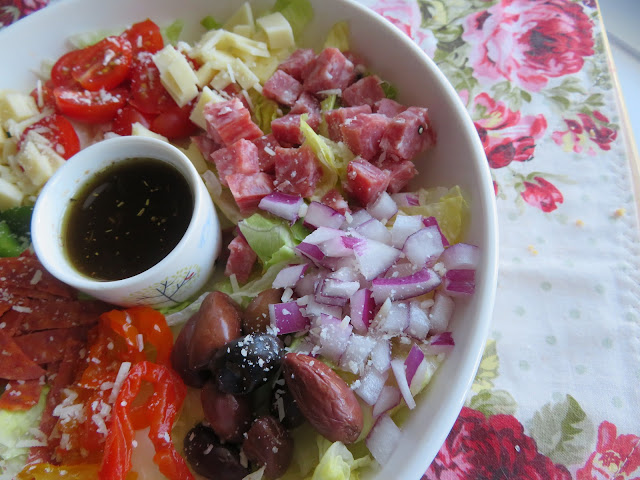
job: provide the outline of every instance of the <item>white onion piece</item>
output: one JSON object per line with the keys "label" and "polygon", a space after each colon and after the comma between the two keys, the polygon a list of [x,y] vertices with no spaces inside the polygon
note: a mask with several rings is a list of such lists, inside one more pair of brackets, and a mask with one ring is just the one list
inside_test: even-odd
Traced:
{"label": "white onion piece", "polygon": [[383,305],[376,316],[375,319],[376,330],[380,332],[395,335],[402,333],[407,327],[409,323],[409,308],[406,303],[398,302],[391,302],[388,298]]}
{"label": "white onion piece", "polygon": [[366,238],[384,243],[390,246],[391,242],[391,233],[382,222],[374,218],[373,218],[358,226],[354,231]]}
{"label": "white onion piece", "polygon": [[270,304],[269,307],[271,326],[277,328],[279,334],[285,334],[297,332],[303,330],[309,326],[309,319],[303,316],[297,303],[295,302],[286,302],[288,303]]}
{"label": "white onion piece", "polygon": [[308,268],[309,264],[302,264],[298,265],[294,265],[287,267],[283,268],[276,276],[272,284],[272,288],[280,288],[295,287],[300,279],[303,278],[305,272]]}
{"label": "white onion piece", "polygon": [[396,300],[402,300],[418,296],[429,292],[439,286],[441,282],[440,278],[431,268],[425,268],[415,273],[406,277],[384,278],[377,278],[372,280],[372,290],[375,301],[379,304],[387,299]]}
{"label": "white onion piece", "polygon": [[365,443],[376,461],[382,465],[386,464],[399,442],[401,435],[401,431],[398,427],[388,415],[384,414],[379,417],[366,438]]}
{"label": "white onion piece", "polygon": [[437,355],[443,353],[448,353],[452,350],[455,345],[451,332],[443,332],[432,337],[429,342],[425,347],[426,353],[430,355]]}
{"label": "white onion piece", "polygon": [[419,206],[419,197],[414,193],[401,192],[403,193],[396,193],[391,195],[391,197],[399,207],[406,207]]}
{"label": "white onion piece", "polygon": [[398,211],[398,207],[396,203],[387,192],[382,192],[373,203],[367,206],[366,209],[374,218],[385,222],[392,218]]}
{"label": "white onion piece", "polygon": [[328,227],[338,229],[342,226],[345,221],[345,216],[339,212],[328,206],[318,202],[313,201],[309,205],[304,218],[304,225],[314,228],[323,227]]}
{"label": "white onion piece", "polygon": [[425,227],[410,235],[406,240],[403,247],[403,251],[410,262],[415,265],[421,267],[427,265],[431,266],[435,261],[444,251],[441,234],[437,226],[433,226]]}
{"label": "white onion piece", "polygon": [[299,243],[295,248],[296,255],[297,254],[303,258],[310,260],[317,265],[323,260],[325,256],[324,254],[317,245],[304,242]]}
{"label": "white onion piece", "polygon": [[338,363],[341,357],[347,348],[352,331],[352,325],[338,321],[338,323],[325,323],[316,329],[312,329],[312,336],[319,349],[319,353],[331,361]]}
{"label": "white onion piece", "polygon": [[351,335],[349,343],[343,355],[340,360],[340,367],[345,370],[358,375],[362,373],[366,362],[369,356],[371,351],[376,344],[376,340],[368,336],[359,335],[355,333]]}
{"label": "white onion piece", "polygon": [[370,356],[373,367],[382,372],[386,371],[390,368],[391,356],[391,350],[390,343],[383,339],[379,339],[376,344],[373,348]]}
{"label": "white onion piece", "polygon": [[299,217],[300,207],[304,201],[300,195],[291,195],[278,192],[272,192],[260,200],[258,207],[263,210],[290,221],[293,224]]}
{"label": "white onion piece", "polygon": [[419,340],[424,340],[428,335],[431,325],[426,311],[421,306],[419,302],[412,301],[409,306],[409,324],[406,330],[406,333]]}
{"label": "white onion piece", "polygon": [[423,223],[426,227],[431,226],[437,226],[439,232],[441,237],[442,242],[444,247],[448,247],[450,244],[446,237],[442,231],[435,217],[432,216],[430,217],[423,218]]}
{"label": "white onion piece", "polygon": [[399,389],[393,386],[384,386],[373,408],[372,415],[375,418],[400,404],[401,394]]}
{"label": "white onion piece", "polygon": [[396,261],[401,253],[399,250],[383,243],[373,240],[367,239],[362,242],[354,246],[354,251],[358,265],[360,271],[366,280],[372,280],[387,271]]}
{"label": "white onion piece", "polygon": [[405,361],[406,376],[408,384],[411,384],[412,381],[420,364],[424,358],[424,354],[418,346],[414,344],[411,349]]}
{"label": "white onion piece", "polygon": [[350,302],[350,319],[355,331],[362,334],[366,333],[373,318],[373,310],[375,306],[370,289],[361,289],[352,295]]}
{"label": "white onion piece", "polygon": [[430,333],[441,333],[446,331],[454,310],[455,304],[454,300],[448,296],[440,292],[436,292],[434,298],[434,303],[430,310],[428,315],[431,326],[430,327]]}
{"label": "white onion piece", "polygon": [[388,371],[384,372],[380,372],[376,369],[371,367],[366,367],[364,375],[360,378],[358,387],[354,389],[355,393],[366,403],[373,406],[376,402],[385,384],[388,377]]}
{"label": "white onion piece", "polygon": [[397,383],[401,393],[409,409],[415,408],[416,404],[409,387],[406,375],[405,367],[403,359],[395,359],[391,361],[391,368],[394,374]]}
{"label": "white onion piece", "polygon": [[363,223],[373,218],[366,210],[362,209],[355,212],[351,214],[351,222],[349,222],[348,227],[354,229]]}
{"label": "white onion piece", "polygon": [[446,272],[443,282],[444,291],[451,296],[457,297],[460,296],[468,296],[474,293],[475,289],[475,270],[467,269],[453,269]]}
{"label": "white onion piece", "polygon": [[477,269],[480,259],[480,250],[478,246],[462,243],[458,243],[447,248],[439,259],[447,270],[454,269]]}
{"label": "white onion piece", "polygon": [[392,245],[397,248],[402,248],[407,238],[412,234],[423,228],[422,217],[418,215],[414,216],[398,215],[395,220],[391,230],[392,238]]}

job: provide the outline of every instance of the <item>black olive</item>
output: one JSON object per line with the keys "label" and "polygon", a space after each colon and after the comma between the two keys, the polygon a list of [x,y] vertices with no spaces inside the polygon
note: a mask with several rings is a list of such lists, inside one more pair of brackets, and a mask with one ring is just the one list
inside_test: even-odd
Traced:
{"label": "black olive", "polygon": [[277,373],[284,354],[284,348],[282,343],[277,337],[266,334],[255,335],[251,334],[232,341],[220,348],[216,353],[210,364],[211,369],[220,391],[237,395],[242,395],[250,393],[257,388],[273,379]]}
{"label": "black olive", "polygon": [[271,413],[288,429],[293,429],[301,425],[305,422],[305,418],[299,409],[297,403],[293,397],[286,384],[280,385],[276,384],[273,390],[273,393],[271,407]]}
{"label": "black olive", "polygon": [[205,478],[219,480],[241,480],[249,473],[248,469],[241,465],[239,451],[231,445],[222,445],[212,429],[199,423],[187,433],[184,442],[184,451],[187,460],[194,471]]}

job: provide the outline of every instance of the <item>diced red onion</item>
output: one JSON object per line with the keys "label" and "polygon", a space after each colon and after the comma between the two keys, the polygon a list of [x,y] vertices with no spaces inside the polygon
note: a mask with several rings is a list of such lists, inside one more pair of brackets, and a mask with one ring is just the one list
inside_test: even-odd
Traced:
{"label": "diced red onion", "polygon": [[378,304],[383,302],[388,298],[392,300],[402,300],[418,296],[427,293],[440,285],[441,281],[440,277],[430,268],[425,268],[409,276],[390,278],[375,278],[372,282],[372,290],[374,299]]}
{"label": "diced red onion", "polygon": [[413,337],[419,340],[424,340],[428,335],[430,328],[430,322],[426,311],[421,306],[419,302],[414,301],[410,302],[409,311],[409,325],[407,328],[406,332]]}
{"label": "diced red onion", "polygon": [[377,462],[382,466],[387,463],[399,442],[401,435],[401,431],[398,427],[388,415],[382,414],[377,420],[372,429],[369,433],[365,441],[367,447]]}
{"label": "diced red onion", "polygon": [[375,306],[370,289],[361,289],[352,295],[350,302],[350,319],[355,331],[361,334],[366,333],[373,318],[373,314]]}
{"label": "diced red onion", "polygon": [[304,220],[304,225],[312,228],[325,227],[339,229],[345,221],[345,216],[327,205],[314,201],[309,204]]}
{"label": "diced red onion", "polygon": [[359,379],[360,383],[357,388],[354,389],[355,393],[366,403],[369,405],[374,405],[378,399],[388,377],[388,371],[384,372],[380,372],[376,369],[371,367],[366,367],[364,375]]}
{"label": "diced red onion", "polygon": [[297,283],[295,287],[295,292],[298,297],[302,297],[307,295],[311,295],[315,293],[317,285],[321,281],[321,276],[319,272],[314,273],[306,273]]}
{"label": "diced red onion", "polygon": [[279,192],[272,192],[260,200],[258,207],[263,210],[290,221],[293,224],[299,217],[300,206],[305,202],[300,195],[291,195]]}
{"label": "diced red onion", "polygon": [[409,409],[415,408],[416,404],[410,390],[406,375],[405,367],[404,363],[402,359],[395,359],[391,361],[391,368],[394,374],[397,383],[401,393]]}
{"label": "diced red onion", "polygon": [[473,294],[475,289],[475,270],[467,269],[453,269],[447,271],[443,281],[444,291],[453,297],[462,296],[467,296]]}
{"label": "diced red onion", "polygon": [[407,327],[409,323],[409,308],[407,304],[402,302],[392,302],[387,299],[376,316],[376,330],[389,334],[394,335],[402,333]]}
{"label": "diced red onion", "polygon": [[410,383],[410,390],[413,396],[417,395],[424,387],[434,372],[437,367],[438,363],[433,361],[427,361],[426,357],[422,359],[422,360],[418,366],[411,382]]}
{"label": "diced red onion", "polygon": [[351,221],[347,225],[348,228],[354,229],[363,223],[373,218],[366,210],[362,209],[351,214]]}
{"label": "diced red onion", "polygon": [[316,264],[319,264],[323,260],[325,256],[324,254],[317,245],[311,244],[304,242],[302,242],[295,247],[296,253],[301,256],[310,260]]}
{"label": "diced red onion", "polygon": [[305,272],[308,268],[309,264],[301,264],[297,265],[294,265],[283,268],[276,276],[271,287],[276,288],[280,288],[295,287],[300,279],[303,278]]}
{"label": "diced red onion", "polygon": [[278,334],[286,334],[300,331],[305,329],[310,324],[309,319],[303,316],[300,311],[299,307],[296,302],[285,302],[287,303],[273,304],[269,304],[269,309],[271,325],[278,329]]}
{"label": "diced red onion", "polygon": [[403,247],[403,251],[410,262],[415,265],[421,267],[427,265],[431,267],[444,251],[443,241],[438,228],[435,224],[434,226],[425,227],[410,235],[406,240]]}
{"label": "diced red onion", "polygon": [[393,265],[390,269],[385,272],[384,277],[386,278],[390,278],[405,277],[414,274],[418,269],[414,265],[406,261],[400,260]]}
{"label": "diced red onion", "polygon": [[344,281],[332,278],[326,278],[321,286],[321,292],[323,296],[338,297],[348,299],[360,289],[360,285],[359,282],[355,282]]}
{"label": "diced red onion", "polygon": [[391,242],[391,232],[378,219],[373,218],[358,226],[355,230],[356,232],[366,238],[384,243],[390,246]]}
{"label": "diced red onion", "polygon": [[440,257],[439,261],[443,263],[444,267],[448,270],[453,269],[477,269],[480,258],[480,250],[478,246],[462,243],[458,243],[448,247]]}
{"label": "diced red onion", "polygon": [[401,395],[399,389],[393,386],[384,386],[373,408],[372,415],[375,418],[391,409],[395,407],[400,403]]}
{"label": "diced red onion", "polygon": [[407,238],[412,234],[423,228],[422,216],[418,215],[414,216],[398,215],[395,220],[391,230],[392,238],[392,245],[397,248],[402,249]]}
{"label": "diced red onion", "polygon": [[419,206],[419,197],[415,193],[401,192],[402,193],[397,193],[390,195],[399,207],[406,207]]}
{"label": "diced red onion", "polygon": [[358,281],[358,275],[356,271],[350,266],[346,266],[340,268],[337,270],[328,274],[326,278],[331,278],[343,281],[348,282]]}
{"label": "diced red onion", "polygon": [[370,356],[372,364],[376,369],[382,372],[388,370],[390,366],[391,358],[391,352],[390,343],[383,339],[379,339],[376,344],[373,348]]}
{"label": "diced red onion", "polygon": [[375,218],[385,222],[392,218],[398,211],[398,207],[396,203],[387,192],[382,192],[373,203],[367,206],[366,210]]}
{"label": "diced red onion", "polygon": [[347,348],[352,331],[352,326],[339,321],[338,323],[328,322],[321,325],[317,331],[312,330],[312,336],[319,347],[319,353],[330,360],[337,363]]}
{"label": "diced red onion", "polygon": [[310,234],[305,237],[304,242],[308,244],[318,245],[326,241],[336,237],[340,237],[346,235],[346,232],[338,229],[325,227],[319,227]]}
{"label": "diced red onion", "polygon": [[372,280],[385,272],[396,262],[401,253],[400,251],[386,244],[368,239],[354,246],[354,251],[360,271],[366,280]]}
{"label": "diced red onion", "polygon": [[443,233],[435,217],[431,216],[432,217],[427,217],[423,219],[423,224],[428,227],[428,226],[432,226],[434,225],[438,227],[438,230],[441,236],[443,246],[448,247],[450,244],[446,237]]}
{"label": "diced red onion", "polygon": [[304,308],[306,316],[322,317],[322,314],[338,318],[342,316],[342,307],[338,306],[329,305],[320,303],[315,300],[315,296],[310,295],[305,297],[306,304]]}
{"label": "diced red onion", "polygon": [[345,370],[358,375],[362,373],[366,362],[369,356],[371,351],[376,344],[376,340],[368,336],[360,335],[353,333],[350,338],[350,341],[343,355],[340,360],[340,367]]}
{"label": "diced red onion", "polygon": [[425,347],[426,353],[430,355],[436,355],[442,353],[448,353],[452,350],[455,345],[451,332],[444,332],[431,337],[429,343]]}
{"label": "diced red onion", "polygon": [[436,292],[434,296],[434,303],[429,312],[430,333],[441,333],[446,331],[454,310],[455,304],[453,299],[446,295],[440,292]]}
{"label": "diced red onion", "polygon": [[354,254],[353,247],[365,240],[347,236],[335,236],[323,242],[318,245],[321,250],[326,256],[333,257],[339,257],[350,256]]}
{"label": "diced red onion", "polygon": [[420,364],[424,358],[424,354],[418,346],[414,344],[411,349],[408,356],[405,360],[406,376],[408,384],[410,385],[417,370]]}
{"label": "diced red onion", "polygon": [[334,315],[324,313],[320,315],[320,317],[317,324],[323,326],[330,325],[338,325],[342,323],[342,320]]}
{"label": "diced red onion", "polygon": [[315,296],[315,300],[320,304],[331,306],[337,306],[342,307],[347,304],[348,299],[343,297],[326,296],[321,293],[321,291],[318,291]]}

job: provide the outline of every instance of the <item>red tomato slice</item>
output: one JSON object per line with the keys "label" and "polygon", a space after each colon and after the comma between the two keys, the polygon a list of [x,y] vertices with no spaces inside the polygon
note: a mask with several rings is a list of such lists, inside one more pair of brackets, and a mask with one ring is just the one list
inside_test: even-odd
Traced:
{"label": "red tomato slice", "polygon": [[142,22],[137,23],[132,26],[122,34],[122,37],[126,38],[131,44],[134,54],[142,51],[152,53],[154,53],[160,50],[164,47],[164,41],[159,27],[153,21],[147,19]]}
{"label": "red tomato slice", "polygon": [[153,119],[149,128],[154,132],[164,136],[170,139],[182,138],[194,133],[197,127],[189,118],[193,107],[193,102],[190,103],[181,108],[176,105],[173,109],[161,113]]}
{"label": "red tomato slice", "polygon": [[142,113],[129,104],[117,112],[113,122],[112,129],[113,132],[123,136],[131,135],[132,129],[132,125],[135,123],[139,123],[148,129],[150,125],[150,120]]}
{"label": "red tomato slice", "polygon": [[104,39],[96,44],[81,50],[71,71],[71,76],[83,87],[88,90],[95,91],[102,89],[110,90],[118,86],[128,77],[132,56],[132,48],[130,42],[124,38],[113,36]]}
{"label": "red tomato slice", "polygon": [[41,86],[42,102],[40,102],[38,88],[31,91],[30,95],[35,101],[40,111],[42,111],[46,108],[55,109],[55,100],[53,96],[53,90],[55,87],[52,81],[49,80],[44,83]]}
{"label": "red tomato slice", "polygon": [[99,91],[94,91],[82,90],[59,87],[54,89],[54,94],[57,110],[61,113],[73,119],[88,123],[102,123],[112,120],[115,116],[118,110],[124,106],[127,100],[128,94],[127,90],[120,88],[115,89],[109,92],[103,90]]}
{"label": "red tomato slice", "polygon": [[58,59],[52,68],[51,75],[51,80],[54,87],[73,87],[78,85],[78,82],[72,77],[72,68],[77,65],[82,54],[82,50],[74,50],[67,53]]}
{"label": "red tomato slice", "polygon": [[158,114],[172,108],[177,108],[177,105],[162,84],[160,78],[160,73],[154,62],[150,53],[140,53],[135,58],[132,66],[131,77],[131,90],[132,96],[129,103],[141,112],[148,114]]}
{"label": "red tomato slice", "polygon": [[42,119],[26,128],[20,138],[19,147],[29,132],[34,131],[46,138],[51,144],[53,149],[64,158],[68,159],[80,150],[80,142],[77,134],[73,126],[63,115],[53,114]]}

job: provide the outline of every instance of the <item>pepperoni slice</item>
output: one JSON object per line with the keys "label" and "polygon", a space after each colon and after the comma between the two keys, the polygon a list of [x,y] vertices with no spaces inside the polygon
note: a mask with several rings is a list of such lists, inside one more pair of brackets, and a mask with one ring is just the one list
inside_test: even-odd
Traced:
{"label": "pepperoni slice", "polygon": [[0,378],[11,380],[25,380],[38,379],[45,374],[45,371],[26,355],[9,335],[0,329]]}
{"label": "pepperoni slice", "polygon": [[9,384],[10,388],[6,389],[0,397],[0,409],[3,409],[12,411],[29,410],[37,404],[41,394],[42,386],[38,378]]}

